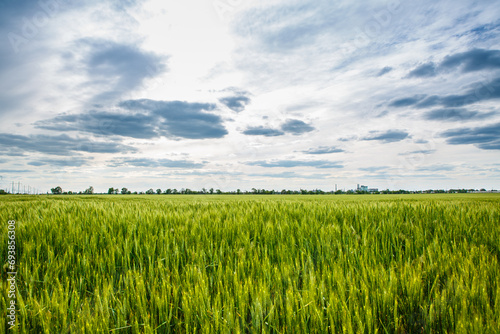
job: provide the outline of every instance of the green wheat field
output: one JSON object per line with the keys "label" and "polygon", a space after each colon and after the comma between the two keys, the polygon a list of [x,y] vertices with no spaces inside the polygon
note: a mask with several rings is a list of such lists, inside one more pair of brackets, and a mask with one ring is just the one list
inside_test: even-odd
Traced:
{"label": "green wheat field", "polygon": [[26,333],[500,333],[500,195],[490,194],[429,195],[277,196],[239,195],[179,195],[21,196],[1,196],[0,201],[1,226],[0,239],[3,260],[0,329],[8,328],[6,313],[8,303],[7,262],[7,220],[16,219],[17,275],[17,324],[13,332]]}

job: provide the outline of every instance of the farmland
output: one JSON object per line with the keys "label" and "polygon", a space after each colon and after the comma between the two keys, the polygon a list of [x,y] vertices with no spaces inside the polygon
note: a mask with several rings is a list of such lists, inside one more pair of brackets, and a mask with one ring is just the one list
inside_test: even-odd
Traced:
{"label": "farmland", "polygon": [[[7,220],[16,220],[17,274],[17,331],[36,333],[175,333],[252,333],[256,332],[273,333],[386,333],[496,333],[500,331],[500,196],[493,194],[473,194],[435,195],[286,196],[226,195],[187,196],[160,195],[42,196],[4,196],[0,199],[2,259],[7,259]],[[1,310],[6,310],[8,302],[7,266],[2,272]],[[0,328],[6,328],[8,319],[2,314]]]}

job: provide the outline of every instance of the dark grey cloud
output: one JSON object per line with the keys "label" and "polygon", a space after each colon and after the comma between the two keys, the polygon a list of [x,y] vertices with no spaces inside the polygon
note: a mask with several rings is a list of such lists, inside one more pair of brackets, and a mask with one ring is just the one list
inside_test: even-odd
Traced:
{"label": "dark grey cloud", "polygon": [[446,108],[444,109],[437,109],[429,111],[424,114],[424,118],[427,120],[455,121],[460,121],[476,119],[476,120],[481,119],[487,118],[496,114],[493,112],[484,113],[480,113],[476,111],[472,111],[462,108]]}
{"label": "dark grey cloud", "polygon": [[66,156],[64,155],[72,156],[79,152],[96,153],[123,153],[134,152],[135,148],[118,143],[110,142],[103,142],[93,141],[86,138],[72,138],[65,134],[56,136],[44,135],[32,135],[26,136],[0,133],[0,148],[16,152],[36,152],[54,155]]}
{"label": "dark grey cloud", "polygon": [[447,56],[437,65],[432,62],[421,65],[409,72],[408,76],[409,78],[416,77],[432,77],[442,72],[447,72],[453,70],[460,69],[462,73],[475,72],[475,71],[500,69],[500,50],[473,49],[468,51]]}
{"label": "dark grey cloud", "polygon": [[198,163],[186,160],[155,159],[145,158],[119,158],[111,161],[109,166],[116,167],[126,166],[131,167],[137,167],[158,168],[162,167],[166,168],[189,169],[198,169],[203,167],[206,163]]}
{"label": "dark grey cloud", "polygon": [[394,69],[391,67],[385,66],[387,67],[382,68],[378,73],[378,74],[375,76],[380,77],[392,71]]}
{"label": "dark grey cloud", "polygon": [[258,126],[256,127],[248,127],[244,132],[243,130],[243,134],[248,135],[259,136],[257,135],[269,137],[277,136],[281,136],[285,134],[285,133],[277,129],[262,127],[264,126]]}
{"label": "dark grey cloud", "polygon": [[396,99],[389,103],[390,108],[391,107],[403,107],[412,106],[416,104],[426,97],[426,95],[416,95],[418,96],[408,97]]}
{"label": "dark grey cloud", "polygon": [[6,156],[17,157],[21,157],[26,156],[23,152],[16,150],[9,149],[0,147],[0,156]]}
{"label": "dark grey cloud", "polygon": [[308,124],[302,121],[294,119],[290,119],[281,125],[281,130],[276,129],[262,126],[248,127],[242,134],[249,135],[260,135],[269,137],[276,136],[281,136],[287,133],[294,135],[300,135],[314,130],[315,128]]}
{"label": "dark grey cloud", "polygon": [[500,69],[500,50],[475,49],[465,52],[459,53],[445,57],[440,66],[441,69],[450,69],[461,68],[461,72],[470,72],[484,70],[489,70]]}
{"label": "dark grey cloud", "polygon": [[320,146],[320,147],[308,149],[308,150],[302,152],[306,154],[311,154],[318,155],[323,154],[338,153],[345,152],[344,150],[333,146]]}
{"label": "dark grey cloud", "polygon": [[308,124],[300,120],[292,119],[290,119],[281,125],[281,130],[285,132],[290,133],[294,135],[298,135],[309,132],[313,131],[315,128]]}
{"label": "dark grey cloud", "polygon": [[432,77],[436,75],[436,66],[435,64],[431,62],[431,63],[422,64],[410,72],[408,75],[409,78],[416,77]]}
{"label": "dark grey cloud", "polygon": [[500,150],[500,123],[471,128],[464,128],[449,130],[442,133],[442,137],[447,138],[447,143],[454,145],[473,144],[480,149],[489,150]]}
{"label": "dark grey cloud", "polygon": [[95,135],[104,136],[116,135],[126,137],[130,137],[140,139],[149,139],[159,136],[157,126],[158,119],[147,114],[141,113],[130,114],[113,112],[97,111],[94,110],[87,113],[78,114],[60,115],[50,119],[36,122],[35,127],[41,129],[57,131],[77,131],[91,133]]}
{"label": "dark grey cloud", "polygon": [[405,107],[412,106],[416,108],[427,108],[437,106],[442,106],[448,108],[457,108],[476,103],[500,98],[500,76],[487,82],[478,82],[472,85],[472,88],[469,89],[462,94],[440,96],[436,95],[429,96],[425,95],[409,97],[394,100],[388,104],[393,107]]}
{"label": "dark grey cloud", "polygon": [[401,141],[409,137],[409,135],[406,131],[398,130],[389,130],[385,132],[374,132],[370,135],[366,137],[365,137],[361,140],[370,140],[368,141],[375,140],[382,141],[386,143],[396,142]]}
{"label": "dark grey cloud", "polygon": [[46,163],[41,161],[31,161],[33,162],[29,162],[28,165],[35,166],[37,167],[40,166],[46,165]]}
{"label": "dark grey cloud", "polygon": [[28,162],[28,165],[39,167],[49,165],[47,166],[68,167],[80,167],[89,163],[92,159],[88,159],[84,158],[74,157],[75,158],[65,159],[39,159],[32,161]]}
{"label": "dark grey cloud", "polygon": [[191,139],[198,139],[219,138],[223,137],[228,133],[224,126],[220,116],[205,112],[214,110],[217,106],[207,103],[191,103],[183,101],[159,101],[144,99],[139,100],[131,100],[120,103],[120,107],[130,110],[148,112],[152,119],[157,123],[159,135],[170,137],[177,137]]}
{"label": "dark grey cloud", "polygon": [[293,160],[279,160],[277,161],[261,161],[247,162],[246,165],[265,167],[282,167],[286,168],[299,167],[305,167],[326,168],[341,168],[345,167],[338,162],[334,162],[325,160],[307,161]]}
{"label": "dark grey cloud", "polygon": [[413,141],[418,144],[426,144],[430,141],[423,139],[420,139]]}
{"label": "dark grey cloud", "polygon": [[418,108],[427,108],[435,106],[441,104],[440,99],[442,99],[438,96],[434,95],[432,96],[424,97],[414,103],[415,107]]}
{"label": "dark grey cloud", "polygon": [[59,131],[77,131],[90,133],[101,136],[108,136],[112,135],[142,139],[148,139],[157,138],[162,136],[195,139],[220,138],[226,135],[227,131],[223,125],[221,117],[207,112],[215,109],[215,105],[206,103],[192,103],[180,101],[159,101],[142,99],[144,100],[130,100],[119,103],[120,107],[126,110],[122,112],[92,111],[85,114],[60,115],[48,120],[36,122],[35,127],[43,129]]}
{"label": "dark grey cloud", "polygon": [[225,97],[218,100],[232,110],[236,112],[241,112],[245,109],[246,105],[250,103],[251,99],[244,95],[241,95],[237,96]]}
{"label": "dark grey cloud", "polygon": [[145,51],[134,45],[120,44],[112,41],[89,39],[83,39],[78,42],[77,46],[87,50],[84,59],[84,65],[90,80],[89,84],[96,87],[100,87],[103,91],[94,97],[94,102],[105,102],[112,101],[126,93],[142,85],[145,79],[153,78],[166,71],[166,64],[168,57],[161,56]]}
{"label": "dark grey cloud", "polygon": [[433,105],[441,105],[445,107],[460,107],[479,102],[500,98],[500,77],[497,78],[485,83],[477,83],[470,89],[463,94],[457,95],[449,95],[440,97],[438,96],[430,96],[416,107],[425,107]]}

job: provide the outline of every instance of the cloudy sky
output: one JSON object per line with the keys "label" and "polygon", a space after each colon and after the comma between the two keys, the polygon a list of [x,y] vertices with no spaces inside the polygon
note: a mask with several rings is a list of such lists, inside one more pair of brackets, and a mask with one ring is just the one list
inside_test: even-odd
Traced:
{"label": "cloudy sky", "polygon": [[286,0],[247,1],[239,0],[112,0],[108,1],[40,0],[0,0],[0,188],[9,188],[14,181],[46,191],[58,185],[65,190],[81,191],[91,185],[100,192],[112,187],[143,191],[152,188],[219,188],[223,190],[280,189],[352,189],[359,183],[383,189],[476,188],[500,188],[500,5],[497,0],[410,1]]}

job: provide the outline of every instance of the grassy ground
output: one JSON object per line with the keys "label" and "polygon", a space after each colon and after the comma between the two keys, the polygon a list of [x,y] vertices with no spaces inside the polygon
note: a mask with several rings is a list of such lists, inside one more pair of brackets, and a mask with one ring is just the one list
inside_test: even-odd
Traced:
{"label": "grassy ground", "polygon": [[[143,333],[193,332],[214,333],[262,332],[433,333],[496,333],[500,331],[500,196],[493,194],[434,194],[430,195],[347,195],[343,196],[247,195],[180,196],[176,195],[36,196],[1,196],[0,201],[0,255],[7,260],[7,220],[16,219],[17,273],[17,330],[21,332],[44,333]],[[7,310],[8,297],[7,265],[2,272],[1,309]],[[0,328],[6,328],[7,317],[1,316]]]}

